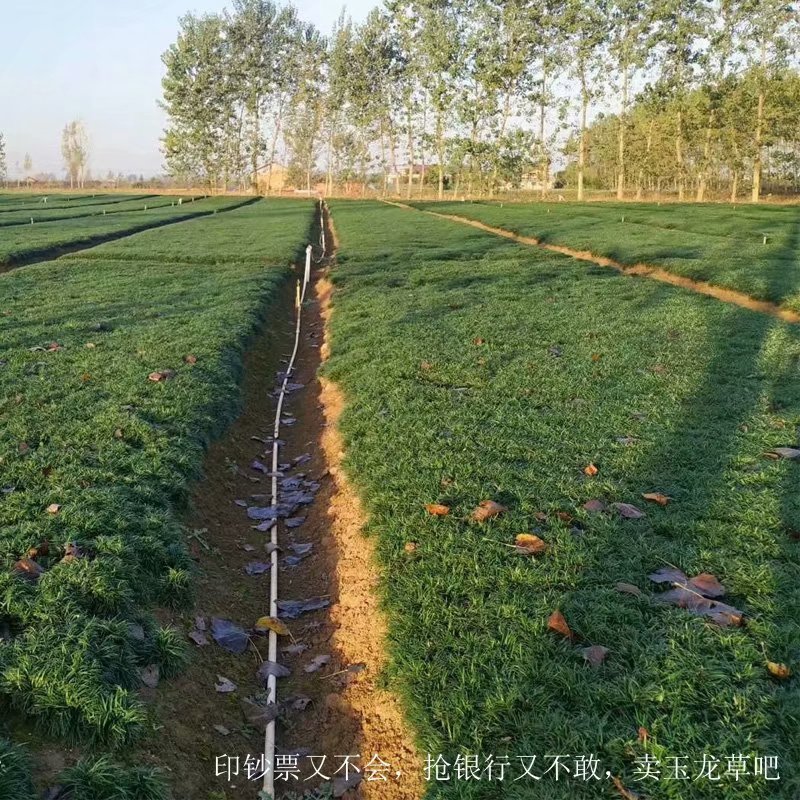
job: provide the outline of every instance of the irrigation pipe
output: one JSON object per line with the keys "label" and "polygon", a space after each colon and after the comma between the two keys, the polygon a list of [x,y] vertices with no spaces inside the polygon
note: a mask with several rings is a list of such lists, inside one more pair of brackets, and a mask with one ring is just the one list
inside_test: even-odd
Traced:
{"label": "irrigation pipe", "polygon": [[[285,371],[278,398],[275,414],[273,430],[271,498],[271,508],[277,509],[278,495],[279,438],[283,405],[289,380],[293,373],[299,347],[302,322],[302,309],[310,279],[313,246],[309,244],[306,249],[305,268],[301,287],[301,281],[297,282],[295,302],[296,319],[294,345],[288,365]],[[274,798],[274,772],[276,720],[272,719],[267,724],[265,731],[263,796],[270,799]],[[278,519],[276,510],[275,520],[270,530],[270,541],[272,551],[270,555],[270,588],[269,617],[278,618]],[[277,679],[275,673],[268,675],[267,686],[268,704],[277,704]],[[270,629],[268,641],[268,660],[273,663],[277,662],[277,633]],[[322,230],[322,240],[324,248],[324,223],[323,206],[320,202],[320,226]]]}

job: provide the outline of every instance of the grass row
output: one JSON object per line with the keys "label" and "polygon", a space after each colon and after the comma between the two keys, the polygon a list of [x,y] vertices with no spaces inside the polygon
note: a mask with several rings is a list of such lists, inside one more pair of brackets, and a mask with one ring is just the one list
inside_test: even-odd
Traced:
{"label": "grass row", "polygon": [[[140,668],[156,663],[165,677],[182,666],[186,651],[178,633],[158,626],[146,608],[154,604],[179,604],[191,591],[190,565],[183,543],[179,517],[191,481],[198,476],[205,447],[236,411],[242,351],[249,336],[271,314],[294,259],[306,241],[313,211],[312,203],[260,202],[222,215],[193,220],[126,239],[125,259],[116,260],[113,246],[104,247],[104,257],[60,259],[0,275],[0,557],[0,628],[13,634],[0,640],[0,703],[48,735],[120,748],[146,725],[146,713],[136,697]],[[244,260],[233,241],[213,264],[204,258],[219,236],[222,218],[254,232]],[[183,260],[161,259],[158,241],[180,240]],[[41,575],[33,581],[14,566],[29,554]],[[154,383],[149,374],[166,371],[165,379]]]}
{"label": "grass row", "polygon": [[757,299],[774,302],[800,312],[800,207],[769,207],[592,203],[586,204],[535,203],[529,204],[431,203],[415,205],[434,211],[460,215],[543,241],[612,258],[626,265],[644,263],[659,266],[677,274],[745,293]]}
{"label": "grass row", "polygon": [[0,213],[19,210],[26,208],[68,208],[78,205],[83,206],[97,204],[109,204],[141,199],[155,196],[151,194],[138,193],[134,194],[102,194],[66,195],[60,194],[0,193]]}
{"label": "grass row", "polygon": [[[375,203],[338,201],[331,206],[340,241],[328,375],[344,388],[348,405],[343,419],[348,471],[365,498],[384,571],[393,661],[391,680],[404,696],[424,753],[444,754],[452,765],[458,754],[509,755],[518,776],[517,756],[539,754],[534,773],[542,775],[552,754],[598,756],[601,781],[548,776],[537,782],[442,781],[430,784],[429,797],[582,798],[616,796],[605,770],[650,800],[698,798],[793,798],[800,789],[798,719],[800,707],[796,678],[780,681],[768,673],[767,660],[796,666],[800,653],[797,531],[800,527],[798,466],[763,457],[768,448],[796,443],[800,409],[799,332],[777,320],[654,282],[640,281],[555,254],[533,250],[452,222]],[[658,589],[647,576],[666,564],[719,576],[729,602],[746,612],[747,626],[722,628],[654,599]],[[637,759],[652,758],[684,757],[693,778],[704,753],[718,757],[724,775],[730,754],[763,755],[779,756],[783,778],[778,784],[750,776],[721,780],[637,780]],[[634,504],[647,515],[636,520],[582,508],[591,499]],[[517,555],[510,546],[522,532],[537,534],[550,548],[537,559]],[[507,513],[487,523],[474,522],[470,512],[486,498],[507,506]],[[548,629],[548,617],[559,608],[577,638],[572,642]],[[592,644],[610,648],[605,664],[593,669],[580,650]],[[426,513],[425,504],[439,502],[452,508],[444,518]],[[652,491],[672,497],[664,508],[641,498]],[[616,591],[618,581],[639,587],[640,597]]]}
{"label": "grass row", "polygon": [[182,205],[187,202],[190,206],[202,198],[163,196],[151,196],[143,198],[119,201],[115,197],[111,203],[76,203],[62,208],[49,205],[18,211],[6,211],[0,214],[0,228],[87,217],[102,216],[125,213],[133,214],[146,212],[153,209],[179,206],[179,199]]}
{"label": "grass row", "polygon": [[26,225],[12,226],[0,229],[0,269],[40,258],[46,258],[64,249],[87,247],[113,237],[125,235],[197,216],[228,210],[251,200],[239,197],[221,197],[206,199],[178,206],[167,206],[123,214],[115,214],[76,218]]}

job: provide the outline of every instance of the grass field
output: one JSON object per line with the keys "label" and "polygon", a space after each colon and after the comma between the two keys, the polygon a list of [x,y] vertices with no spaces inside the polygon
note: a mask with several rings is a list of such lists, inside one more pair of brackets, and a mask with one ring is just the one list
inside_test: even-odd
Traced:
{"label": "grass field", "polygon": [[124,213],[65,219],[54,221],[0,228],[0,268],[58,255],[60,250],[87,247],[113,237],[123,236],[196,216],[229,210],[252,200],[244,197],[219,197],[206,199],[173,207],[169,205]]}
{"label": "grass field", "polygon": [[757,299],[773,302],[800,312],[800,208],[796,206],[673,205],[600,203],[541,203],[519,204],[481,203],[429,203],[414,205],[433,211],[464,216],[526,236],[611,258],[627,265],[644,263],[662,267],[677,274],[745,293]]}
{"label": "grass field", "polygon": [[[109,195],[110,202],[97,202],[97,197],[85,202],[74,202],[63,205],[57,203],[40,204],[20,210],[13,210],[0,206],[0,228],[21,225],[28,225],[44,222],[71,219],[82,217],[107,216],[111,214],[134,213],[145,212],[152,209],[178,206],[179,197],[169,196],[148,196],[131,199],[121,199]],[[182,201],[190,206],[195,202],[190,194]],[[199,195],[195,200],[200,201]]]}
{"label": "grass field", "polygon": [[[501,784],[484,781],[433,782],[430,798],[591,798],[619,796],[605,771],[646,798],[794,798],[800,790],[797,773],[800,700],[795,679],[774,677],[766,663],[795,664],[800,653],[798,558],[800,511],[798,466],[764,456],[773,447],[798,445],[800,332],[783,322],[698,295],[512,243],[450,221],[374,203],[339,201],[331,205],[340,242],[328,376],[341,383],[349,405],[343,419],[349,473],[366,500],[386,578],[383,589],[390,618],[394,686],[399,686],[425,751],[454,760],[458,754],[510,755],[515,778],[521,771],[516,756],[539,754],[533,773],[542,775],[558,753],[572,771],[577,754],[599,757],[601,780],[579,780],[574,774]],[[565,210],[545,225],[536,209],[460,205],[451,209],[526,233],[637,260],[668,252],[658,230],[626,223],[624,229]],[[725,627],[657,599],[661,588],[647,576],[668,565],[716,576],[726,588],[725,601],[743,611],[746,625]],[[779,756],[783,781],[769,783],[751,774],[733,780],[727,757],[745,753],[752,774],[757,756]],[[709,247],[722,238],[667,232],[678,255]],[[549,548],[538,558],[516,554],[512,546],[519,533],[536,534]],[[500,502],[508,512],[480,524],[470,514],[484,499]],[[720,783],[698,777],[703,753],[720,759]],[[660,759],[662,780],[640,779],[644,758]],[[609,649],[603,665],[590,667],[582,648],[598,645]],[[575,638],[547,629],[554,610],[560,609]],[[672,757],[686,757],[689,781],[669,777]],[[639,519],[624,518],[614,503],[628,503],[645,513]],[[634,256],[632,234],[660,244]],[[450,506],[447,517],[426,512],[429,502]],[[646,501],[642,493],[662,493],[667,506]],[[583,504],[600,500],[605,511],[591,513]],[[774,270],[759,261],[752,272]],[[697,257],[697,269],[714,267]]]}
{"label": "grass field", "polygon": [[[291,263],[306,243],[314,209],[310,202],[261,201],[253,205],[136,235],[80,258],[60,259],[0,274],[0,560],[0,707],[49,736],[119,748],[146,725],[146,714],[136,695],[142,668],[156,663],[166,678],[181,666],[186,656],[181,634],[158,626],[147,608],[154,604],[177,605],[191,592],[191,576],[179,521],[190,483],[197,477],[205,447],[236,413],[242,352],[249,337],[274,311]],[[156,800],[163,791],[147,773],[126,773],[123,780],[103,761],[75,769],[73,800]],[[3,800],[29,800],[23,768],[0,773]],[[223,237],[219,219],[248,242],[242,259],[233,239]],[[181,260],[168,256],[179,246]]]}

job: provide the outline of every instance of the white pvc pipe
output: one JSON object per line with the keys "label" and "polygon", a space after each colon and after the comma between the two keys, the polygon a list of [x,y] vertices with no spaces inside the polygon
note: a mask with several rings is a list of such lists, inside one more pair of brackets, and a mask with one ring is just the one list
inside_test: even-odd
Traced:
{"label": "white pvc pipe", "polygon": [[[308,245],[306,249],[306,258],[303,282],[297,282],[295,303],[296,309],[296,321],[294,345],[281,387],[276,408],[273,430],[271,506],[277,509],[278,501],[278,483],[279,449],[278,440],[280,432],[281,416],[287,385],[293,372],[300,341],[302,317],[302,308],[310,278],[312,246]],[[274,798],[274,772],[276,723],[274,719],[266,725],[264,747],[265,767],[263,790],[268,798]],[[270,529],[270,540],[272,547],[270,558],[270,590],[269,615],[276,618],[278,613],[278,525],[276,514],[274,525]],[[277,703],[277,677],[272,673],[268,676],[267,687],[268,703]],[[268,641],[268,661],[277,662],[277,634],[270,629]],[[324,217],[320,206],[320,224],[324,232]]]}

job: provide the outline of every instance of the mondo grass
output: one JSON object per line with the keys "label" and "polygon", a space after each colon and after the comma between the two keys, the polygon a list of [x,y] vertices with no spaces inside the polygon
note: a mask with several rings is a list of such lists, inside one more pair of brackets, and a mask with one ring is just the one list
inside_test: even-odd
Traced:
{"label": "mondo grass", "polygon": [[[383,568],[392,655],[390,680],[403,696],[423,753],[442,754],[452,765],[460,753],[511,757],[510,777],[523,774],[517,756],[539,755],[533,774],[545,772],[548,754],[563,754],[571,772],[579,755],[598,757],[601,780],[546,776],[539,781],[440,781],[429,784],[430,798],[581,798],[618,796],[605,771],[648,800],[699,798],[795,798],[800,789],[797,678],[779,681],[768,672],[767,660],[798,667],[800,483],[796,463],[763,457],[770,448],[796,443],[800,412],[800,331],[773,318],[654,282],[633,280],[610,270],[520,245],[449,221],[376,203],[338,201],[331,208],[341,247],[333,279],[332,355],[326,373],[344,389],[347,405],[342,420],[349,474],[365,499]],[[647,574],[672,563],[691,575],[711,571],[726,586],[726,600],[746,612],[747,626],[723,628],[655,599],[658,589]],[[720,758],[724,775],[729,755],[745,754],[752,774],[756,756],[778,756],[782,781],[769,783],[752,775],[696,781],[703,753]],[[637,521],[582,508],[590,499],[634,504],[647,514]],[[536,559],[517,555],[510,546],[523,531],[545,539],[550,550]],[[509,512],[482,525],[470,519],[471,511],[486,498],[504,504]],[[559,608],[577,637],[574,643],[548,629],[548,617]],[[661,760],[662,780],[639,780],[637,766],[647,756]],[[581,655],[589,644],[610,648],[605,664],[593,669]],[[690,781],[668,778],[672,757],[686,757]],[[672,497],[665,508],[641,498],[650,491]],[[425,503],[450,505],[449,516],[430,516]],[[640,597],[615,590],[619,581],[639,587]],[[583,471],[591,463],[599,470],[592,478]]]}
{"label": "mondo grass", "polygon": [[651,203],[542,203],[516,204],[447,202],[414,204],[419,208],[462,216],[542,241],[607,257],[629,266],[642,263],[661,267],[676,274],[744,293],[754,298],[779,304],[800,313],[800,208],[796,206],[658,205]]}
{"label": "mondo grass", "polygon": [[0,736],[0,797],[4,800],[35,800],[36,796],[33,784],[30,778],[30,765],[27,756],[22,749]]}
{"label": "mondo grass", "polygon": [[107,239],[122,236],[192,218],[232,209],[243,204],[252,202],[253,198],[237,197],[216,197],[174,206],[159,207],[122,214],[112,214],[37,223],[33,225],[17,225],[0,228],[0,269],[55,255],[63,249],[74,249],[100,243]]}
{"label": "mondo grass", "polygon": [[[124,200],[110,198],[111,202],[105,203],[90,202],[84,203],[78,202],[59,207],[54,204],[42,204],[38,207],[14,212],[0,210],[0,228],[21,225],[29,225],[33,223],[71,219],[82,217],[105,216],[116,214],[143,212],[157,208],[178,207],[179,196],[157,196],[153,195],[142,199]],[[191,197],[183,198],[182,205],[190,201]],[[200,197],[195,198],[199,201]]]}
{"label": "mondo grass", "polygon": [[[313,216],[313,204],[269,201],[190,223],[195,237],[184,242],[183,261],[159,260],[156,235],[142,240],[138,259],[115,260],[113,247],[105,249],[105,258],[60,259],[0,275],[0,561],[0,704],[19,712],[46,734],[119,747],[134,737],[146,718],[137,697],[141,668],[156,664],[166,678],[178,670],[187,655],[181,634],[159,627],[146,609],[153,604],[179,604],[191,593],[191,571],[179,519],[192,480],[198,477],[205,446],[236,413],[243,349],[249,337],[274,313],[292,261],[304,247]],[[256,233],[249,242],[249,260],[239,260],[235,243],[211,265],[203,259],[222,218],[237,220],[239,214]],[[15,565],[28,554],[38,566],[39,579],[24,576]],[[147,375],[162,371],[167,379],[154,382]],[[169,237],[171,227],[157,232]]]}

